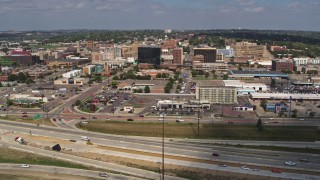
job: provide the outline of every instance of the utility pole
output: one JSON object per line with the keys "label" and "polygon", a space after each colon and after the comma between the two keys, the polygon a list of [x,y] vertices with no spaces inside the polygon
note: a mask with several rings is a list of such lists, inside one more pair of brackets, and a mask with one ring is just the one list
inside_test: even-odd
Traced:
{"label": "utility pole", "polygon": [[198,101],[198,118],[197,116],[198,124],[198,136],[200,136],[200,82],[199,85],[199,90],[198,94],[199,98]]}

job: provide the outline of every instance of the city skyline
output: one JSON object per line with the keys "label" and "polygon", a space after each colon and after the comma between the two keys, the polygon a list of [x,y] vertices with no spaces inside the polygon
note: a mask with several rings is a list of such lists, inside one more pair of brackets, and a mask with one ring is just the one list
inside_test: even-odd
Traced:
{"label": "city skyline", "polygon": [[46,30],[69,29],[117,29],[121,30],[150,29],[257,29],[280,30],[303,30],[320,31],[320,24],[316,22],[319,15],[320,2],[316,0],[302,1],[287,0],[279,1],[272,0],[268,1],[256,0],[232,0],[226,2],[222,0],[201,0],[197,1],[187,0],[177,0],[173,1],[165,0],[72,0],[65,1],[61,0],[32,0],[28,1],[14,0],[0,0],[1,5],[0,10],[0,14],[2,17],[0,21],[0,31],[13,30],[19,31],[28,30]]}

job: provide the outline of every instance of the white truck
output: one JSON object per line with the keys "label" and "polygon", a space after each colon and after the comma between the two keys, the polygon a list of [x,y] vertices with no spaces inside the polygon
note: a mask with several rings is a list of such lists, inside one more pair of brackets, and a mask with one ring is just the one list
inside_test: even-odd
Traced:
{"label": "white truck", "polygon": [[16,136],[15,141],[20,143],[21,144],[25,143],[24,139],[20,137],[17,137]]}

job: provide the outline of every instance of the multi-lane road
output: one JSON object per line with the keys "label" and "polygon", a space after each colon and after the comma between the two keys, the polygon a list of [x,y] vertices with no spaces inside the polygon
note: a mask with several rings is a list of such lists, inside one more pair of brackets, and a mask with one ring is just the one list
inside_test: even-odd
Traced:
{"label": "multi-lane road", "polygon": [[[247,149],[243,148],[227,147],[223,147],[211,144],[202,143],[201,140],[194,140],[193,142],[165,139],[165,151],[166,155],[174,156],[165,161],[172,161],[172,163],[179,161],[173,157],[185,158],[186,157],[194,159],[210,161],[212,163],[224,163],[237,164],[234,166],[239,166],[238,169],[242,165],[264,169],[269,169],[273,167],[281,168],[285,168],[293,170],[299,170],[306,173],[310,171],[320,173],[318,168],[320,165],[320,156],[316,154],[311,154],[295,153],[272,151]],[[53,127],[37,127],[33,125],[13,122],[3,121],[0,126],[1,129],[11,130],[19,132],[28,133],[32,130],[32,133],[37,135],[53,137],[61,139],[75,139],[79,140],[82,135],[90,137],[93,143],[109,147],[122,148],[139,151],[161,154],[161,138],[134,137],[122,136],[103,134],[84,131],[71,129],[64,129]],[[284,165],[284,161],[291,161],[298,162],[296,166],[292,167],[288,167]],[[299,162],[299,158],[309,158],[311,162]],[[208,168],[212,168],[212,164],[202,163],[201,165]],[[218,153],[220,157],[212,156],[212,153]],[[187,159],[178,163],[193,164],[191,163],[186,163]],[[132,154],[131,158],[139,157],[134,154]],[[154,160],[159,161],[156,157]],[[305,146],[309,146],[307,142]]]}

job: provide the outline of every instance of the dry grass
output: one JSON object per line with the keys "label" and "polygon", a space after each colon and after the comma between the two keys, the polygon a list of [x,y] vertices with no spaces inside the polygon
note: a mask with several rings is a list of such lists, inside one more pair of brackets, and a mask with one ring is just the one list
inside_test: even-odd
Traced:
{"label": "dry grass", "polygon": [[32,124],[36,124],[43,125],[43,124],[47,126],[55,126],[49,119],[43,118],[35,120],[32,118],[31,117],[27,118],[22,118],[20,115],[19,117],[15,116],[9,115],[9,117],[0,118],[3,119],[13,121],[28,123]]}
{"label": "dry grass", "polygon": [[[165,123],[165,137],[192,138],[200,138],[223,139],[234,139],[257,140],[280,140],[293,141],[316,141],[320,134],[320,130],[316,127],[276,126],[269,126],[265,127],[263,131],[259,131],[255,125],[240,125],[216,124],[213,126],[210,124],[200,124],[200,136],[198,136],[198,128],[197,124],[177,123]],[[95,121],[85,125],[79,124],[78,123],[78,127],[92,131],[113,134],[130,135],[145,136],[162,137],[162,123],[149,123],[133,122]]]}

